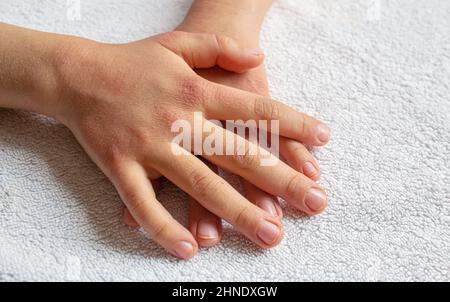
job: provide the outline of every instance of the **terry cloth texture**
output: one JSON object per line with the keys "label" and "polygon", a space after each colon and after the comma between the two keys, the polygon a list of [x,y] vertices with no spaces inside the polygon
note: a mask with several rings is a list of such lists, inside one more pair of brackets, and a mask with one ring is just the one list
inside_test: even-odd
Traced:
{"label": "terry cloth texture", "polygon": [[[272,95],[297,109],[326,121],[333,130],[331,144],[314,152],[322,169],[321,183],[329,192],[329,208],[320,217],[308,218],[293,209],[287,209],[284,221],[286,236],[281,245],[269,251],[261,251],[228,226],[225,231],[223,242],[216,247],[202,250],[192,261],[178,261],[140,233],[124,226],[120,220],[122,204],[113,187],[89,159],[66,128],[41,116],[9,110],[0,110],[0,280],[65,280],[98,281],[115,280],[184,281],[414,280],[450,281],[450,118],[450,1],[434,0],[345,0],[341,1],[277,0],[269,12],[262,35]],[[0,5],[0,21],[35,29],[77,35],[105,42],[128,42],[171,30],[183,18],[191,3],[184,0],[79,0],[81,11],[77,13],[77,1],[35,0],[1,0]],[[160,199],[171,212],[185,223],[186,195],[167,183],[162,190]]]}

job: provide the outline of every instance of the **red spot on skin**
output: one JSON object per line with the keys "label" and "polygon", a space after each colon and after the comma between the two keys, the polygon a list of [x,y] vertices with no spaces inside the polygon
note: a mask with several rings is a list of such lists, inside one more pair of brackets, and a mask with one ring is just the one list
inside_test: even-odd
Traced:
{"label": "red spot on skin", "polygon": [[202,80],[197,79],[187,79],[182,81],[180,85],[180,94],[178,97],[180,100],[182,105],[188,106],[190,108],[199,108],[203,103],[206,92],[206,88],[202,82]]}

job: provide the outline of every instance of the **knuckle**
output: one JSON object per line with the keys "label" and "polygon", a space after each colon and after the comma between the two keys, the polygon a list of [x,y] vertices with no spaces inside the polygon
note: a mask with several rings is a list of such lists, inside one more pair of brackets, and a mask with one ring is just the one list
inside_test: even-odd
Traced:
{"label": "knuckle", "polygon": [[126,190],[125,188],[125,195],[127,207],[131,207],[129,208],[134,212],[138,212],[144,211],[146,203],[146,200],[142,199],[136,191],[132,190]]}
{"label": "knuckle", "polygon": [[216,35],[218,34],[214,35],[215,38],[219,47],[222,48],[226,48],[230,46],[233,42],[233,40],[229,37],[221,35]]}
{"label": "knuckle", "polygon": [[171,108],[166,108],[163,110],[159,110],[157,113],[157,118],[163,127],[162,128],[164,133],[166,133],[164,131],[167,131],[167,134],[171,135],[171,129],[175,122],[181,120],[185,119],[185,116],[180,112]]}
{"label": "knuckle", "polygon": [[183,80],[182,79],[180,87],[179,98],[182,104],[191,108],[197,108],[202,106],[207,95],[207,88],[205,84],[201,79],[193,78],[187,78]]}
{"label": "knuckle", "polygon": [[256,115],[257,116],[262,119],[273,120],[278,120],[280,116],[280,112],[278,104],[270,100],[263,98],[256,98],[254,101],[254,111]]}
{"label": "knuckle", "polygon": [[215,41],[218,45],[220,39],[220,35],[215,34],[211,33],[197,33],[195,34],[203,40],[203,42],[211,41]]}
{"label": "knuckle", "polygon": [[105,165],[105,167],[109,167],[109,169],[113,170],[119,168],[122,164],[122,163],[126,161],[127,157],[124,154],[122,150],[118,147],[114,145],[106,145],[103,147],[103,151],[101,155],[103,162]]}
{"label": "knuckle", "polygon": [[294,159],[297,159],[302,160],[308,158],[309,158],[309,154],[305,146],[302,145],[302,144],[295,141],[294,141],[289,145],[288,146],[290,153],[292,153]]}
{"label": "knuckle", "polygon": [[268,90],[269,90],[267,81],[265,79],[257,78],[251,78],[249,77],[244,80],[245,82],[245,86],[247,91],[257,94],[264,95],[268,95]]}
{"label": "knuckle", "polygon": [[113,175],[117,173],[121,170],[123,163],[128,161],[129,158],[122,146],[114,144],[109,140],[106,140],[100,135],[88,139],[85,147],[91,150],[93,157],[102,169],[107,175]]}
{"label": "knuckle", "polygon": [[293,153],[298,155],[301,156],[305,155],[306,151],[306,147],[302,146],[304,145],[298,145],[300,146],[296,146],[292,147],[292,151]]}
{"label": "knuckle", "polygon": [[286,187],[286,191],[287,195],[291,197],[298,196],[298,195],[301,190],[300,185],[301,183],[300,174],[296,173],[295,175],[291,177]]}
{"label": "knuckle", "polygon": [[252,153],[250,148],[249,147],[245,147],[244,152],[239,152],[239,150],[231,157],[233,157],[233,161],[242,169],[253,169],[259,166],[261,162],[260,156],[258,154],[254,154]]}
{"label": "knuckle", "polygon": [[159,36],[160,41],[169,43],[171,42],[175,42],[181,38],[185,33],[181,31],[171,31],[173,32],[168,32],[163,34]]}
{"label": "knuckle", "polygon": [[157,241],[158,241],[165,237],[165,234],[169,233],[167,231],[170,227],[170,223],[168,222],[164,222],[164,223],[153,230],[152,230],[150,234],[152,238],[153,239]]}
{"label": "knuckle", "polygon": [[152,140],[154,135],[149,130],[147,127],[135,126],[135,128],[131,131],[130,135],[134,145],[138,145],[146,147]]}
{"label": "knuckle", "polygon": [[301,124],[299,132],[301,137],[305,136],[307,130],[306,119],[303,115],[301,115],[300,120],[301,120],[300,123]]}
{"label": "knuckle", "polygon": [[191,185],[194,192],[200,195],[206,195],[210,192],[213,192],[215,188],[219,185],[219,180],[216,179],[216,178],[206,174],[205,173],[193,172],[189,178],[191,181]]}
{"label": "knuckle", "polygon": [[244,226],[248,224],[249,222],[249,216],[250,218],[249,212],[251,211],[250,206],[251,205],[246,205],[239,211],[233,221],[234,221],[234,224],[240,226]]}
{"label": "knuckle", "polygon": [[[232,106],[235,102],[233,93],[229,89],[225,88],[221,88],[214,86],[208,91],[211,91],[211,99],[224,104],[225,105],[227,105]],[[211,104],[212,108],[213,104]]]}
{"label": "knuckle", "polygon": [[286,149],[286,153],[288,153],[287,157],[292,159],[294,160],[307,159],[312,157],[307,148],[301,143],[297,141],[289,139],[284,139],[280,140],[280,148]]}

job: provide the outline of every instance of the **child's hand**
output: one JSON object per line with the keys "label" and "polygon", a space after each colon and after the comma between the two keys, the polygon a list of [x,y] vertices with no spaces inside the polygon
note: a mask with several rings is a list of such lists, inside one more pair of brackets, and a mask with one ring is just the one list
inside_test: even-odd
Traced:
{"label": "child's hand", "polygon": [[[197,73],[203,77],[214,82],[222,84],[262,95],[269,96],[268,84],[265,69],[262,65],[243,73],[239,74],[227,71],[217,67],[198,70]],[[222,236],[222,223],[220,218],[204,208],[204,207],[190,196],[189,201],[189,228],[200,246],[211,246],[217,244],[220,240]],[[303,144],[294,140],[280,137],[280,152],[282,156],[290,166],[313,180],[318,180],[320,176],[320,169],[316,160]],[[247,181],[242,180],[244,195],[247,199],[275,217],[282,218],[282,210],[276,197],[265,192]],[[138,226],[125,207],[123,217],[126,224],[132,227]],[[316,208],[311,208],[306,213],[309,215],[315,215],[320,213],[324,208],[323,204]],[[210,168],[217,170],[216,166]]]}
{"label": "child's hand", "polygon": [[[235,1],[223,0],[211,2],[200,0],[196,0],[185,20],[177,29],[189,32],[204,32],[224,35],[232,37],[242,46],[259,48],[259,31],[266,11],[271,4],[271,0],[262,0],[254,1],[251,9],[249,11],[249,1],[236,3]],[[197,70],[198,74],[211,81],[250,92],[269,97],[269,91],[265,69],[263,65],[241,74],[229,72],[217,67],[206,69]],[[222,223],[220,218],[204,208],[201,204],[190,197],[189,228],[201,246],[209,246],[217,244],[220,240],[222,235]],[[320,176],[320,169],[315,159],[302,143],[292,139],[280,137],[280,153],[289,165],[313,180],[317,180]],[[244,195],[247,199],[275,217],[281,219],[283,213],[276,197],[260,189],[244,179],[242,182],[244,190]],[[307,209],[303,210],[309,215],[314,215],[319,213],[327,206],[318,199],[313,199]],[[123,217],[125,223],[131,226],[137,225],[125,207]],[[324,142],[328,140],[329,131],[325,136]],[[216,166],[211,168],[217,170]]]}
{"label": "child's hand", "polygon": [[[206,69],[198,70],[198,74],[211,81],[265,96],[270,97],[267,78],[264,66],[262,65],[241,74],[232,73],[217,67]],[[280,137],[280,154],[290,166],[313,180],[318,180],[320,176],[320,169],[316,160],[303,144],[294,140]],[[221,238],[221,222],[220,218],[204,210],[201,205],[190,197],[190,229],[196,237],[199,244],[203,246],[207,246],[212,244],[211,240],[207,240],[199,234],[199,229],[201,232],[201,224],[205,221],[209,222],[214,221],[218,228],[219,238]],[[242,181],[245,197],[273,216],[281,218],[283,214],[277,198],[267,193],[245,180]],[[317,215],[326,207],[321,203],[318,207],[314,205],[309,206],[305,214],[312,215]]]}
{"label": "child's hand", "polygon": [[[230,222],[241,232],[260,246],[267,248],[278,244],[283,234],[281,222],[247,200],[195,156],[186,152],[180,156],[173,154],[173,148],[182,149],[172,143],[173,135],[170,130],[173,122],[181,119],[192,121],[194,112],[202,112],[205,118],[221,120],[280,120],[280,135],[312,145],[324,145],[321,131],[322,123],[269,98],[216,84],[203,79],[194,72],[191,68],[209,68],[217,64],[228,71],[241,72],[259,65],[262,60],[261,54],[238,48],[233,41],[207,34],[192,34],[173,32],[126,45],[105,45],[78,39],[68,44],[56,59],[61,82],[59,99],[65,100],[58,104],[54,111],[57,118],[69,127],[91,157],[112,181],[135,220],[160,244],[171,253],[181,258],[190,258],[197,252],[197,244],[192,234],[170,216],[156,199],[150,180],[165,176],[186,192],[212,213]],[[306,212],[310,212],[308,205],[314,202],[318,211],[326,205],[326,194],[315,182],[280,161],[275,166],[261,166],[259,155],[231,156],[210,155],[203,158],[244,178],[261,189],[271,194],[282,197],[292,205]],[[222,128],[215,130],[227,132]]]}

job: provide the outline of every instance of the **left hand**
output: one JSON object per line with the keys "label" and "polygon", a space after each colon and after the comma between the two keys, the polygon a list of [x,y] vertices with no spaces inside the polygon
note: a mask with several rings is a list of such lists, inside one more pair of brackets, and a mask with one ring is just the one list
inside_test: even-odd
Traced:
{"label": "left hand", "polygon": [[[217,67],[206,69],[197,70],[198,74],[210,81],[266,96],[270,96],[265,68],[262,64],[258,67],[241,74],[229,72]],[[199,203],[191,197],[189,197],[189,230],[190,230],[200,246],[208,247],[217,244],[222,239],[222,223],[221,218],[215,215],[206,209]],[[280,154],[289,165],[306,176],[315,181],[319,179],[320,175],[320,169],[316,160],[304,145],[300,142],[288,138],[280,137]],[[245,197],[250,201],[278,219],[282,219],[283,213],[277,197],[269,194],[243,179],[241,179]],[[311,204],[303,211],[309,215],[316,215],[323,211],[326,205],[320,204],[317,205]],[[124,223],[132,227],[138,226],[125,207],[123,215]],[[213,170],[217,171],[217,167],[211,166]]]}

